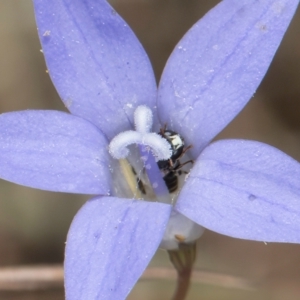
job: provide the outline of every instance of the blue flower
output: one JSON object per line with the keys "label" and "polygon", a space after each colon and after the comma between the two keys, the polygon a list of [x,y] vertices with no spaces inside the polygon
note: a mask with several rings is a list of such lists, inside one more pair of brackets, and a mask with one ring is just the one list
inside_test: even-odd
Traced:
{"label": "blue flower", "polygon": [[[69,232],[66,246],[65,277],[67,299],[124,299],[144,270],[162,241],[169,219],[179,214],[189,226],[201,229],[200,225],[220,233],[239,238],[273,242],[300,242],[300,165],[290,157],[275,148],[259,142],[242,140],[224,140],[209,144],[212,139],[239,113],[253,95],[265,74],[298,4],[298,0],[238,0],[224,0],[193,26],[176,47],[168,60],[157,90],[151,65],[144,50],[128,26],[104,0],[63,0],[59,1],[33,0],[39,33],[50,75],[63,101],[71,114],[55,111],[25,111],[0,114],[0,177],[13,182],[45,190],[99,195],[86,203],[75,217]],[[134,129],[134,111],[143,106],[152,110],[154,132],[164,125],[183,136],[187,144],[194,145],[189,154],[195,162],[174,204],[128,199],[121,169],[108,150],[109,142],[120,133]]]}

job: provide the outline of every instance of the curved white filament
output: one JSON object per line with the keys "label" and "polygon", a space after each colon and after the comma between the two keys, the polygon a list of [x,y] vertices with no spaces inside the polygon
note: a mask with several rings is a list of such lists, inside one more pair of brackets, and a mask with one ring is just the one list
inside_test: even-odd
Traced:
{"label": "curved white filament", "polygon": [[134,115],[135,125],[136,131],[131,130],[122,132],[113,138],[109,145],[109,151],[112,156],[116,159],[121,159],[127,157],[129,153],[128,146],[132,144],[138,144],[143,145],[150,148],[157,161],[160,160],[166,160],[170,158],[172,154],[170,145],[167,140],[162,137],[156,133],[150,132],[152,127],[153,117],[151,110],[146,106],[143,105],[136,108]]}
{"label": "curved white filament", "polygon": [[128,157],[129,151],[127,147],[132,144],[138,144],[141,142],[142,138],[142,134],[136,131],[129,130],[129,131],[122,132],[120,133],[112,139],[109,145],[109,153],[116,159],[120,159]]}
{"label": "curved white filament", "polygon": [[153,121],[153,116],[152,112],[150,108],[144,105],[142,105],[137,107],[134,113],[134,117],[135,127],[136,131],[137,131],[143,134],[148,133],[150,132],[152,127]]}
{"label": "curved white filament", "polygon": [[166,139],[165,139],[156,133],[148,133],[143,136],[142,141],[142,145],[148,146],[151,150],[157,161],[162,160],[166,160],[170,158],[172,154],[170,146]]}

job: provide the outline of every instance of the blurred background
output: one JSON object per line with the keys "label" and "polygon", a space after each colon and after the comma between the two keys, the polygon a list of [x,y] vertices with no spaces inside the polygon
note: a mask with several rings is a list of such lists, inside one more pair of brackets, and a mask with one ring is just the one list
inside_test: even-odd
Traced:
{"label": "blurred background", "polygon": [[[201,283],[193,284],[187,299],[228,299],[289,300],[300,299],[300,245],[288,244],[267,244],[229,238],[207,230],[199,241],[198,250],[197,269],[206,272],[213,272],[222,276],[217,277],[214,284]],[[59,263],[63,261],[64,244],[67,232],[72,219],[87,197],[82,196],[45,192],[20,186],[0,180],[0,267],[22,265]],[[300,11],[298,10],[266,77],[255,96],[240,114],[217,138],[241,138],[257,140],[273,145],[300,161]],[[32,109],[50,109],[65,110],[47,74],[37,35],[31,0],[0,0],[0,113],[17,110]],[[200,18],[219,1],[205,0],[112,0],[112,4],[133,29],[144,46],[152,62],[158,80],[167,59],[175,45],[192,24]],[[169,299],[175,287],[175,281],[167,280],[145,280],[138,283],[128,299]],[[0,292],[0,299],[64,299],[62,289],[39,292]],[[227,275],[248,280],[256,287],[253,291],[241,286],[225,286]],[[159,250],[150,266],[170,266],[166,253]]]}

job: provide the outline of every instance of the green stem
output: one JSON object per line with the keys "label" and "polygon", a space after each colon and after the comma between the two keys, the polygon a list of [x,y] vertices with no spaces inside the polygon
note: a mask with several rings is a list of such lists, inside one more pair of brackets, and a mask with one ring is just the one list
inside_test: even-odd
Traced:
{"label": "green stem", "polygon": [[172,298],[172,300],[184,300],[188,292],[190,284],[190,279],[192,271],[191,269],[183,272],[178,273],[177,278],[177,284],[175,292]]}
{"label": "green stem", "polygon": [[195,261],[196,255],[196,244],[194,243],[192,244],[180,244],[179,249],[175,250],[169,250],[168,252],[170,260],[177,271],[177,284],[175,292],[171,300],[184,300],[187,294],[189,289],[192,270]]}

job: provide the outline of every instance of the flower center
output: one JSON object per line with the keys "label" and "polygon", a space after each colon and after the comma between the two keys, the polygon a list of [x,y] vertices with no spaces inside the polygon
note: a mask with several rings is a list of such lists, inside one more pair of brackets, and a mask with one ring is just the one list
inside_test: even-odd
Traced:
{"label": "flower center", "polygon": [[114,138],[112,140],[109,146],[109,151],[112,156],[116,159],[122,159],[126,158],[129,154],[128,145],[136,144],[149,147],[155,157],[156,157],[157,161],[162,160],[168,160],[172,154],[170,146],[167,140],[158,134],[150,131],[152,127],[153,117],[151,110],[146,106],[139,106],[136,110],[134,114],[134,118],[136,131],[128,130],[119,134]]}
{"label": "flower center", "polygon": [[[177,197],[177,193],[184,182],[185,178],[181,174],[189,174],[185,167],[190,165],[193,161],[189,160],[183,163],[179,160],[191,146],[185,148],[183,138],[176,132],[169,130],[164,126],[159,133],[151,132],[153,121],[152,111],[146,106],[139,106],[134,113],[135,130],[130,130],[120,133],[112,139],[109,145],[109,151],[113,158],[118,160],[117,166],[112,168],[115,175],[115,181],[123,174],[120,178],[125,178],[125,186],[123,185],[124,181],[119,182],[115,188],[115,193],[119,196],[124,197],[124,196],[150,200],[162,202],[174,205]],[[196,240],[203,233],[203,228],[179,213],[173,210],[164,236],[160,246],[165,249],[176,249],[180,243],[189,243]],[[126,193],[129,189],[130,193]]]}
{"label": "flower center", "polygon": [[181,168],[191,161],[181,164],[179,159],[190,147],[184,148],[184,140],[179,134],[173,131],[162,128],[159,133],[151,132],[153,121],[152,111],[145,105],[137,107],[134,116],[135,130],[130,130],[120,133],[112,139],[109,145],[109,151],[113,158],[118,159],[120,168],[126,182],[135,198],[145,198],[152,200],[173,204],[175,196],[174,194],[184,182],[180,175],[189,173]]}

